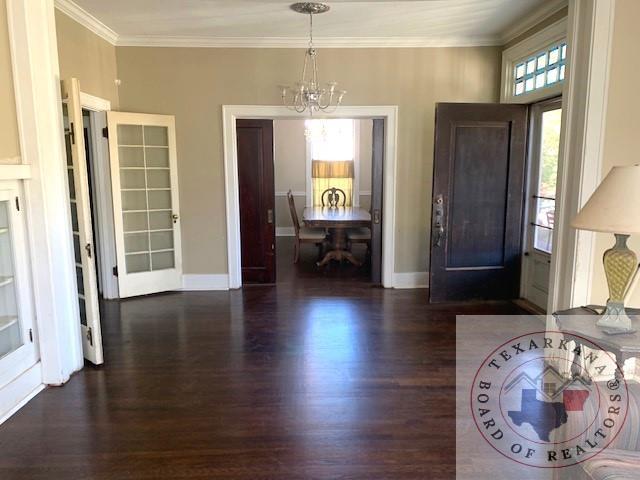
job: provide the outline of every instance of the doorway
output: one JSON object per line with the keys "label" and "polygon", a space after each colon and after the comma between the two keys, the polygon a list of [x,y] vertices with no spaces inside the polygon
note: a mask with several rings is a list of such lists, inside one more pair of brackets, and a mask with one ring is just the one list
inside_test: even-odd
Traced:
{"label": "doorway", "polygon": [[562,111],[562,99],[560,97],[531,105],[530,109],[528,182],[525,209],[525,223],[523,231],[523,246],[524,250],[522,266],[521,295],[523,299],[534,305],[536,309],[546,312],[548,304],[551,262],[554,249],[553,240],[553,232],[555,224],[556,194]]}
{"label": "doorway", "polygon": [[[242,284],[242,252],[240,182],[239,176],[238,143],[237,125],[239,120],[246,119],[292,119],[305,120],[305,116],[293,113],[285,107],[237,106],[224,106],[223,111],[223,122],[224,138],[226,195],[227,205],[227,228],[229,271],[229,288],[240,288]],[[341,107],[338,113],[313,118],[347,118],[352,119],[373,118],[380,121],[384,128],[378,130],[383,140],[380,144],[382,154],[380,160],[384,174],[379,210],[372,208],[372,221],[378,223],[381,239],[379,248],[381,260],[379,268],[382,286],[393,287],[394,241],[393,234],[395,193],[396,127],[397,107]],[[268,222],[268,213],[265,217]]]}
{"label": "doorway", "polygon": [[[238,119],[236,125],[239,184],[242,263],[242,279],[244,284],[275,284],[306,282],[323,279],[339,281],[380,284],[382,215],[382,176],[384,152],[384,121],[380,119],[315,118],[309,119],[278,119]],[[334,190],[337,196],[333,207],[326,203]]]}

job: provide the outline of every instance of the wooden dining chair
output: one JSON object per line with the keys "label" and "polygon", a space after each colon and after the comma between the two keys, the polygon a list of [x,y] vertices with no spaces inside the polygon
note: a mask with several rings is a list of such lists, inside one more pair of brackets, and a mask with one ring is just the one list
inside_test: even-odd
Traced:
{"label": "wooden dining chair", "polygon": [[332,207],[345,206],[346,200],[346,196],[345,192],[341,189],[335,187],[331,187],[322,192],[321,198],[321,202],[323,207],[327,206]]}
{"label": "wooden dining chair", "polygon": [[320,228],[312,228],[301,226],[298,217],[293,195],[291,189],[287,193],[287,197],[292,221],[295,233],[294,254],[294,263],[297,263],[299,259],[300,245],[303,243],[313,243],[321,249],[326,236],[325,230]]}

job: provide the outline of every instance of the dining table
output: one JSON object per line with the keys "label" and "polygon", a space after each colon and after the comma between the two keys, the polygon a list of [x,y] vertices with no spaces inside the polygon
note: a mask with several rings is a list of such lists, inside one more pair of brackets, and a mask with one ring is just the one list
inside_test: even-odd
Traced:
{"label": "dining table", "polygon": [[316,206],[314,207],[306,207],[303,211],[303,220],[306,227],[315,228],[323,228],[327,230],[328,234],[325,242],[326,252],[321,260],[317,262],[317,266],[324,266],[332,260],[342,261],[344,259],[357,266],[363,264],[350,252],[350,242],[348,236],[348,229],[352,229],[364,227],[371,227],[371,216],[368,210],[358,207],[347,207],[343,206],[325,207]]}

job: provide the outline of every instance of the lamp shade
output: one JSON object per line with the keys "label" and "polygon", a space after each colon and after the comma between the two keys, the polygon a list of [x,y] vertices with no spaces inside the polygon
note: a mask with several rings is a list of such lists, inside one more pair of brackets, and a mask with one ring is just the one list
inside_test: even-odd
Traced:
{"label": "lamp shade", "polygon": [[634,166],[614,167],[605,178],[578,214],[573,220],[571,224],[575,228],[585,230],[623,234],[629,234],[640,233],[640,165],[632,165]]}

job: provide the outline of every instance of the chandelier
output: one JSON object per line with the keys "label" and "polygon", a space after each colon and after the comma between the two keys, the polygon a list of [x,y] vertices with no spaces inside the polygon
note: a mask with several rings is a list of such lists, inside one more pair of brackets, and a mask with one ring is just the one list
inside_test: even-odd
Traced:
{"label": "chandelier", "polygon": [[308,110],[310,115],[320,111],[329,113],[335,110],[341,103],[346,91],[342,90],[336,90],[337,82],[327,82],[325,87],[321,87],[318,79],[317,52],[313,45],[313,15],[327,12],[331,8],[327,5],[322,3],[308,2],[291,4],[291,9],[299,13],[308,14],[310,22],[310,35],[309,46],[305,53],[302,75],[302,79],[293,86],[282,86],[282,103],[290,109],[300,113]]}

